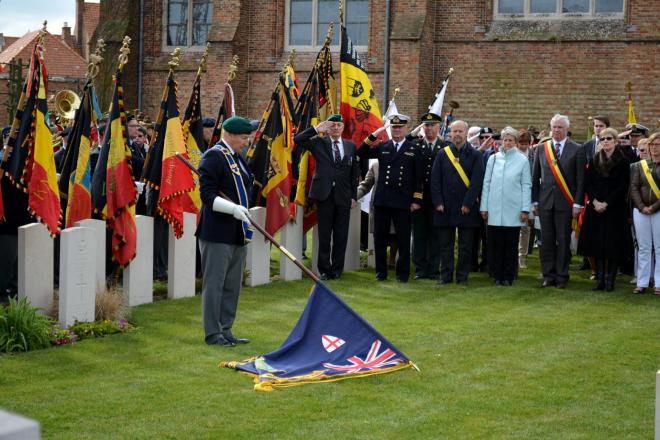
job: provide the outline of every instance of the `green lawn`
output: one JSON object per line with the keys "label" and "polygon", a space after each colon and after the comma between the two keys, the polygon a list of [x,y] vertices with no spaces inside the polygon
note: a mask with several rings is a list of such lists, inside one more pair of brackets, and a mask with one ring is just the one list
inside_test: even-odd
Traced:
{"label": "green lawn", "polygon": [[620,278],[616,293],[591,292],[586,272],[574,273],[568,290],[538,289],[536,259],[513,288],[495,287],[482,273],[471,276],[469,287],[437,287],[432,281],[413,281],[403,286],[394,282],[376,283],[371,271],[348,274],[328,284],[420,367],[421,373],[410,369],[390,374],[261,393],[253,391],[251,379],[236,372],[217,368],[220,360],[238,360],[274,350],[283,342],[301,313],[311,286],[311,281],[283,282],[243,290],[235,334],[252,338],[252,344],[230,348],[208,347],[203,342],[199,297],[160,302],[135,308],[131,319],[139,328],[135,332],[79,342],[75,345],[10,356],[0,356],[0,407],[40,420],[45,438],[264,438],[273,439],[356,438],[379,439],[410,438],[593,439],[653,438],[655,374],[660,366],[660,297],[630,295],[629,277]]}

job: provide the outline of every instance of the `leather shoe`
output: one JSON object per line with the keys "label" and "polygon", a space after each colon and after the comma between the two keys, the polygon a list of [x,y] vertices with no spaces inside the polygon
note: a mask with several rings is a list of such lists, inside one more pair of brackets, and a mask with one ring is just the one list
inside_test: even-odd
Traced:
{"label": "leather shoe", "polygon": [[408,281],[408,279],[406,278],[401,278],[397,277],[397,282],[402,283],[407,283]]}
{"label": "leather shoe", "polygon": [[321,273],[319,277],[322,280],[328,280],[332,278],[329,275],[325,273]]}
{"label": "leather shoe", "polygon": [[387,276],[385,275],[377,274],[376,276],[376,280],[379,281],[383,281],[387,280]]}
{"label": "leather shoe", "polygon": [[239,338],[235,337],[231,331],[225,331],[227,332],[223,332],[223,335],[226,340],[234,344],[234,345],[239,344],[246,344],[250,342],[250,340],[246,338]]}
{"label": "leather shoe", "polygon": [[452,280],[445,280],[441,279],[436,282],[440,285],[444,285],[451,284],[452,282]]}
{"label": "leather shoe", "polygon": [[555,280],[548,279],[544,279],[539,287],[544,288],[556,285],[557,284]]}
{"label": "leather shoe", "polygon": [[565,289],[566,287],[566,282],[557,282],[556,286],[558,290],[559,289]]}
{"label": "leather shoe", "polygon": [[233,347],[237,344],[236,343],[229,340],[222,335],[218,335],[213,339],[206,341],[207,346],[208,345],[219,345],[229,347]]}
{"label": "leather shoe", "polygon": [[416,274],[414,277],[415,280],[423,279],[427,278],[426,275],[419,273],[421,274]]}

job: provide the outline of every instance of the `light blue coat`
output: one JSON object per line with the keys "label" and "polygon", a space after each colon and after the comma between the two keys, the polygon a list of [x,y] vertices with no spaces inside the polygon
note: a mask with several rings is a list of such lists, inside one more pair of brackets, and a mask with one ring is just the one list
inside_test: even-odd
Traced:
{"label": "light blue coat", "polygon": [[518,227],[523,225],[519,217],[522,211],[530,212],[531,206],[531,175],[528,158],[515,147],[506,152],[501,151],[491,156],[488,160],[483,183],[481,198],[480,211],[488,211],[488,225],[493,226]]}

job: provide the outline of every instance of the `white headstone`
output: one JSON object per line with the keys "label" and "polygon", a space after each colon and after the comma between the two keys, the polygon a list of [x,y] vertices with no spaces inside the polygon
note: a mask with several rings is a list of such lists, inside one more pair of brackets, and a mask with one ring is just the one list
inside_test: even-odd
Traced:
{"label": "white headstone", "polygon": [[45,226],[40,223],[32,223],[18,228],[18,299],[27,298],[33,306],[41,308],[44,315],[51,310],[53,303],[54,269],[54,243]]}
{"label": "white headstone", "polygon": [[154,221],[153,217],[142,215],[136,216],[137,241],[136,246],[136,256],[125,269],[123,275],[123,289],[127,302],[130,307],[141,304],[153,302],[153,249]]}
{"label": "white headstone", "polygon": [[314,225],[312,229],[312,264],[311,269],[315,274],[319,275],[318,268],[318,254],[319,246],[318,229],[318,225]]}
{"label": "white headstone", "polygon": [[196,241],[195,232],[197,215],[184,212],[184,229],[182,237],[177,240],[170,225],[168,245],[168,299],[171,299],[194,296],[195,292],[196,250],[195,252]]}
{"label": "white headstone", "polygon": [[96,293],[102,293],[106,288],[106,222],[101,220],[91,219],[85,219],[75,223],[75,226],[90,228],[94,230],[94,235],[96,242],[96,254],[94,258],[95,266]]}
{"label": "white headstone", "polygon": [[[298,207],[297,211],[296,222],[288,222],[282,230],[281,237],[281,245],[300,261],[302,258],[303,220],[303,209]],[[284,253],[280,253],[280,276],[282,280],[297,280],[302,279],[302,272]]]}
{"label": "white headstone", "polygon": [[361,218],[361,210],[358,205],[350,210],[349,229],[345,257],[344,271],[346,272],[355,271],[360,269],[360,240]]}
{"label": "white headstone", "polygon": [[[254,286],[266,284],[270,281],[270,242],[259,232],[255,228],[252,239],[247,246],[246,268],[247,272],[246,283],[247,286]],[[265,227],[266,212],[266,208],[262,207],[250,208],[250,215],[260,226]]]}
{"label": "white headstone", "polygon": [[368,252],[367,261],[367,267],[371,268],[375,268],[375,254],[374,237],[372,232],[368,232],[368,245],[367,254]]}
{"label": "white headstone", "polygon": [[16,414],[0,410],[0,440],[39,440],[41,437],[40,424],[36,421],[24,417]]}
{"label": "white headstone", "polygon": [[67,228],[61,232],[60,257],[59,321],[62,326],[68,327],[76,321],[90,322],[95,320],[95,301],[96,297],[95,266],[94,257],[96,253],[96,242],[93,229],[80,227]]}
{"label": "white headstone", "polygon": [[655,440],[660,440],[660,369],[656,375],[656,397],[655,418]]}

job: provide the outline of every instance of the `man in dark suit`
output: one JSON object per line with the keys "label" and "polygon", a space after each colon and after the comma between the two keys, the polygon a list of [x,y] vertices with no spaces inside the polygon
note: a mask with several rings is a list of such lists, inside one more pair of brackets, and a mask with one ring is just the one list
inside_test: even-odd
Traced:
{"label": "man in dark suit", "polygon": [[[421,209],[411,213],[413,239],[412,258],[415,268],[415,279],[439,279],[440,253],[439,232],[434,223],[434,208],[431,201],[431,173],[434,161],[438,153],[445,144],[439,137],[440,124],[442,120],[442,116],[432,113],[427,113],[421,117],[421,124],[412,131],[405,139],[415,142],[421,166],[421,176],[417,180],[415,192],[423,201]],[[422,128],[424,132],[424,137],[417,137]]]}
{"label": "man in dark suit", "polygon": [[596,147],[600,141],[600,132],[606,128],[610,127],[610,121],[608,117],[602,115],[598,115],[593,117],[593,123],[594,137],[586,142],[582,145],[585,155],[585,160],[588,164],[593,158],[595,154]]}
{"label": "man in dark suit", "polygon": [[64,128],[59,134],[61,138],[62,143],[60,148],[54,155],[54,159],[56,167],[56,171],[58,174],[62,172],[62,169],[64,165],[67,152],[68,138],[71,131],[71,127]]}
{"label": "man in dark suit", "polygon": [[[344,128],[342,116],[334,113],[327,120],[296,135],[293,139],[297,146],[310,151],[317,162],[309,194],[310,198],[316,200],[318,212],[318,233],[319,241],[318,268],[321,280],[339,278],[343,271],[349,228],[350,209],[356,205],[359,170],[355,154],[356,150],[355,144],[349,140],[340,138]],[[329,136],[318,136],[326,132]]]}
{"label": "man in dark suit", "polygon": [[196,234],[199,240],[203,271],[202,300],[205,342],[210,345],[233,346],[240,343],[246,343],[250,340],[235,337],[231,330],[235,319],[247,251],[247,243],[251,237],[249,226],[248,198],[251,191],[253,177],[247,165],[240,156],[240,152],[247,146],[251,127],[249,119],[234,116],[224,121],[222,140],[204,153],[199,167],[200,175],[200,193],[202,201],[201,215]]}
{"label": "man in dark suit", "polygon": [[390,225],[394,225],[398,248],[398,256],[396,264],[396,280],[403,283],[409,280],[410,266],[411,213],[421,208],[422,198],[414,195],[417,179],[421,172],[421,165],[414,143],[405,139],[406,127],[410,117],[403,115],[395,114],[390,116],[389,121],[392,128],[392,139],[386,142],[377,142],[378,135],[387,128],[380,127],[364,141],[358,150],[358,156],[362,159],[377,158],[379,162],[379,172],[374,203],[374,242],[376,262],[376,280],[383,281],[387,279],[387,247],[389,243]]}
{"label": "man in dark suit", "polygon": [[450,125],[450,138],[451,144],[439,152],[433,165],[431,177],[431,192],[432,202],[435,209],[434,223],[439,229],[441,256],[441,263],[439,284],[448,284],[454,280],[454,246],[456,235],[458,235],[458,260],[456,266],[456,283],[465,284],[469,276],[473,241],[480,225],[479,200],[483,181],[484,165],[482,153],[472,147],[467,141],[468,125],[463,121],[457,120]]}
{"label": "man in dark suit", "polygon": [[[551,139],[539,145],[533,168],[532,179],[532,199],[534,206],[534,213],[540,217],[542,235],[541,264],[544,279],[540,287],[556,286],[564,289],[569,278],[571,227],[573,219],[577,219],[583,206],[584,196],[585,154],[582,147],[567,137],[570,122],[567,116],[556,114],[551,120]],[[567,185],[561,184],[560,176]]]}

